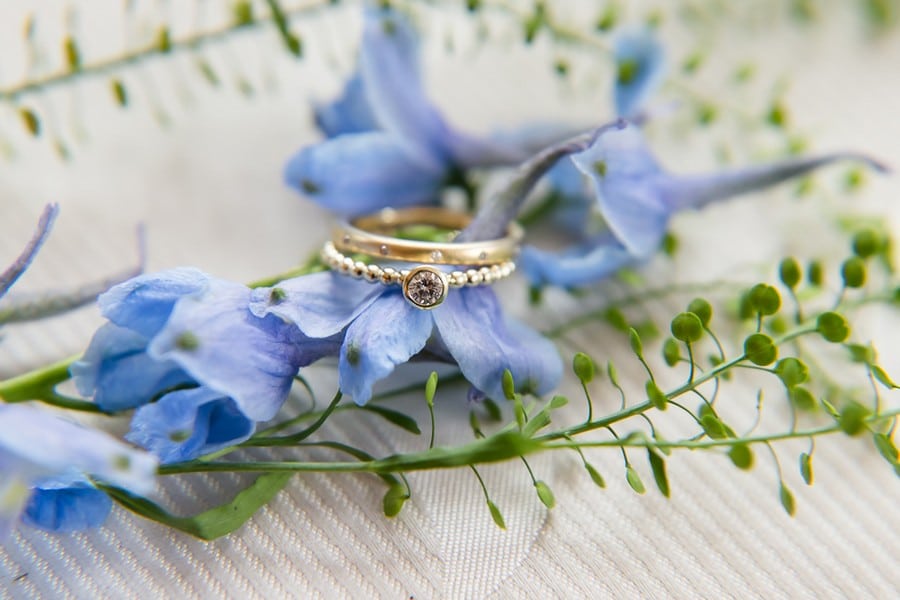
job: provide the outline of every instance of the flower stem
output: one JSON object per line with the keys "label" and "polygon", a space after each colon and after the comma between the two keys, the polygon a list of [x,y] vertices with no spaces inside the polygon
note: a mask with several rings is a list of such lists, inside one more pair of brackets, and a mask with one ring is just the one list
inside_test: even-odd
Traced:
{"label": "flower stem", "polygon": [[48,366],[7,379],[0,382],[0,400],[10,403],[39,399],[49,391],[51,392],[55,386],[69,378],[69,367],[80,356],[73,356]]}
{"label": "flower stem", "polygon": [[[83,65],[76,69],[63,68],[56,72],[39,78],[29,80],[0,90],[0,101],[12,101],[87,77],[95,77],[116,71],[126,66],[142,62],[150,58],[166,56],[176,51],[197,49],[208,44],[220,42],[239,32],[249,31],[275,21],[273,14],[262,18],[248,22],[235,22],[218,28],[200,32],[178,39],[172,39],[166,44],[161,44],[155,40],[151,43],[116,56]],[[286,17],[294,17],[304,13],[311,13],[325,8],[333,3],[320,1],[283,10]]]}

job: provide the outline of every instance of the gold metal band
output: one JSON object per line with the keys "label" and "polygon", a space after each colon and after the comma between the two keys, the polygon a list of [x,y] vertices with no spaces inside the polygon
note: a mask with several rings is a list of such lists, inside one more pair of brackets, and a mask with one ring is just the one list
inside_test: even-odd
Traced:
{"label": "gold metal band", "polygon": [[498,264],[508,261],[516,256],[523,233],[522,228],[513,222],[504,238],[477,242],[455,243],[441,243],[401,239],[389,234],[401,227],[411,225],[427,225],[456,230],[464,229],[471,220],[471,215],[437,207],[415,207],[402,209],[386,209],[340,225],[333,230],[332,241],[336,249],[346,254],[362,254],[387,260],[444,265],[462,265],[477,266]]}

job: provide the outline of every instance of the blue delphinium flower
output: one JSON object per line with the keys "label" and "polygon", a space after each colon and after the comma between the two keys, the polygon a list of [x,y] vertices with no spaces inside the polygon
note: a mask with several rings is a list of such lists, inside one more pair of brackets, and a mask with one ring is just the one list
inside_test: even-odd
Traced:
{"label": "blue delphinium flower", "polygon": [[396,10],[369,8],[365,14],[359,73],[351,77],[339,101],[316,108],[316,120],[320,128],[333,139],[301,149],[286,165],[285,178],[289,185],[334,212],[348,216],[369,213],[387,206],[398,207],[436,202],[443,186],[459,181],[463,172],[469,168],[516,164],[528,156],[529,150],[498,140],[476,138],[454,129],[427,98],[418,65],[418,38],[409,21]]}
{"label": "blue delphinium flower", "polygon": [[879,169],[884,168],[867,157],[851,153],[839,153],[817,157],[792,159],[765,165],[726,170],[706,175],[675,175],[663,169],[650,151],[637,127],[624,124],[619,128],[605,130],[588,149],[572,156],[571,160],[592,182],[595,200],[609,230],[557,255],[529,247],[523,249],[521,264],[534,285],[576,286],[594,282],[607,276],[624,266],[646,260],[659,248],[671,219],[678,211],[701,208],[705,205],[777,184],[839,160],[857,160]]}
{"label": "blue delphinium flower", "polygon": [[276,316],[296,325],[303,333],[311,337],[330,338],[343,332],[343,342],[340,349],[339,376],[341,390],[359,404],[365,404],[371,397],[373,384],[391,373],[396,366],[423,352],[424,357],[455,362],[469,382],[493,398],[502,398],[501,380],[504,370],[509,369],[520,388],[540,395],[557,386],[562,370],[560,358],[552,343],[522,324],[504,317],[494,292],[488,288],[464,288],[452,290],[443,304],[429,311],[415,308],[405,300],[398,288],[369,283],[333,273],[319,273],[282,281],[276,288],[255,290],[251,311],[260,316]]}
{"label": "blue delphinium flower", "polygon": [[[665,61],[664,50],[653,29],[626,29],[615,36],[613,47],[615,66],[615,77],[613,85],[613,103],[617,117],[627,119],[634,123],[642,123],[646,118],[646,104],[662,83],[665,72]],[[548,172],[549,199],[552,203],[551,217],[554,224],[562,227],[567,233],[576,235],[581,243],[590,243],[590,239],[602,232],[602,219],[597,215],[595,198],[591,192],[591,182],[569,158],[563,158]]]}
{"label": "blue delphinium flower", "polygon": [[[444,302],[429,312],[415,308],[404,299],[399,288],[367,283],[338,274],[320,273],[283,281],[274,288],[253,290],[251,311],[259,317],[276,316],[294,324],[308,337],[332,339],[343,334],[339,362],[340,388],[361,405],[371,398],[373,384],[391,373],[397,365],[419,356],[455,363],[469,382],[480,391],[493,398],[502,398],[502,374],[508,368],[519,388],[538,394],[546,393],[557,385],[562,373],[561,359],[552,343],[526,326],[504,316],[494,291],[487,287],[470,287],[451,290]],[[500,238],[533,186],[560,158],[587,148],[599,133],[589,132],[547,148],[518,167],[495,196],[455,240],[462,242]]]}
{"label": "blue delphinium flower", "polygon": [[297,328],[275,317],[261,318],[249,312],[250,289],[242,285],[213,278],[195,269],[184,268],[138,277],[111,289],[99,299],[102,314],[111,321],[97,332],[82,360],[74,364],[71,370],[78,390],[108,412],[141,406],[134,416],[129,439],[151,450],[167,462],[190,459],[245,440],[253,433],[256,423],[273,418],[285,400],[298,369],[326,355],[337,353],[338,341],[306,338]]}
{"label": "blue delphinium flower", "polygon": [[154,490],[157,459],[148,453],[131,448],[107,434],[72,423],[41,409],[22,404],[0,405],[0,535],[0,539],[6,536],[20,517],[28,524],[52,531],[72,531],[100,525],[110,510],[111,502],[105,493],[92,486],[90,477],[144,496]]}
{"label": "blue delphinium flower", "polygon": [[[0,404],[0,539],[6,537],[19,517],[28,524],[50,531],[74,531],[100,525],[112,508],[108,495],[92,486],[88,474],[142,493],[152,488],[156,461],[143,453],[138,453],[104,434],[82,428],[32,407]],[[58,212],[58,205],[52,204],[45,207],[34,233],[19,256],[0,275],[0,299],[4,296],[29,266],[49,235]],[[82,304],[86,293],[41,299],[38,304],[25,302],[2,308],[0,322],[37,318]]]}

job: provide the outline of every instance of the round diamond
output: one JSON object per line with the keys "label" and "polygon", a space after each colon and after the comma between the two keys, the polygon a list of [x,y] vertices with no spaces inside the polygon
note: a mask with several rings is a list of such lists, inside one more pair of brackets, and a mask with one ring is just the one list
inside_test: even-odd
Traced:
{"label": "round diamond", "polygon": [[443,302],[447,292],[447,282],[442,273],[428,267],[420,267],[409,272],[404,284],[404,295],[412,304],[419,308],[432,308]]}
{"label": "round diamond", "polygon": [[441,261],[443,257],[443,253],[439,250],[433,250],[430,255],[432,260],[436,262],[437,262]]}
{"label": "round diamond", "polygon": [[382,244],[379,250],[381,255],[386,256],[388,255],[389,251],[389,249],[387,245]]}

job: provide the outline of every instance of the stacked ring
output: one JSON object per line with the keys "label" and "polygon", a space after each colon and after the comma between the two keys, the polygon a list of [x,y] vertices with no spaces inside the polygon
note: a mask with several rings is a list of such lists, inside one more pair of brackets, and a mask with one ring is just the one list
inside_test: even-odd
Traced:
{"label": "stacked ring", "polygon": [[[471,219],[470,215],[435,207],[417,207],[402,210],[386,209],[374,214],[358,218],[335,228],[332,240],[325,244],[322,251],[323,262],[337,273],[387,285],[401,285],[404,296],[414,307],[431,310],[442,303],[451,287],[460,287],[486,285],[507,277],[515,271],[514,259],[523,232],[517,224],[511,225],[505,237],[483,242],[459,243],[443,243],[406,240],[388,234],[405,225],[422,224],[456,230],[466,227]],[[392,261],[421,263],[417,266],[407,269],[371,264],[352,259],[348,254],[358,254]],[[469,267],[446,272],[434,265],[451,265]]]}

